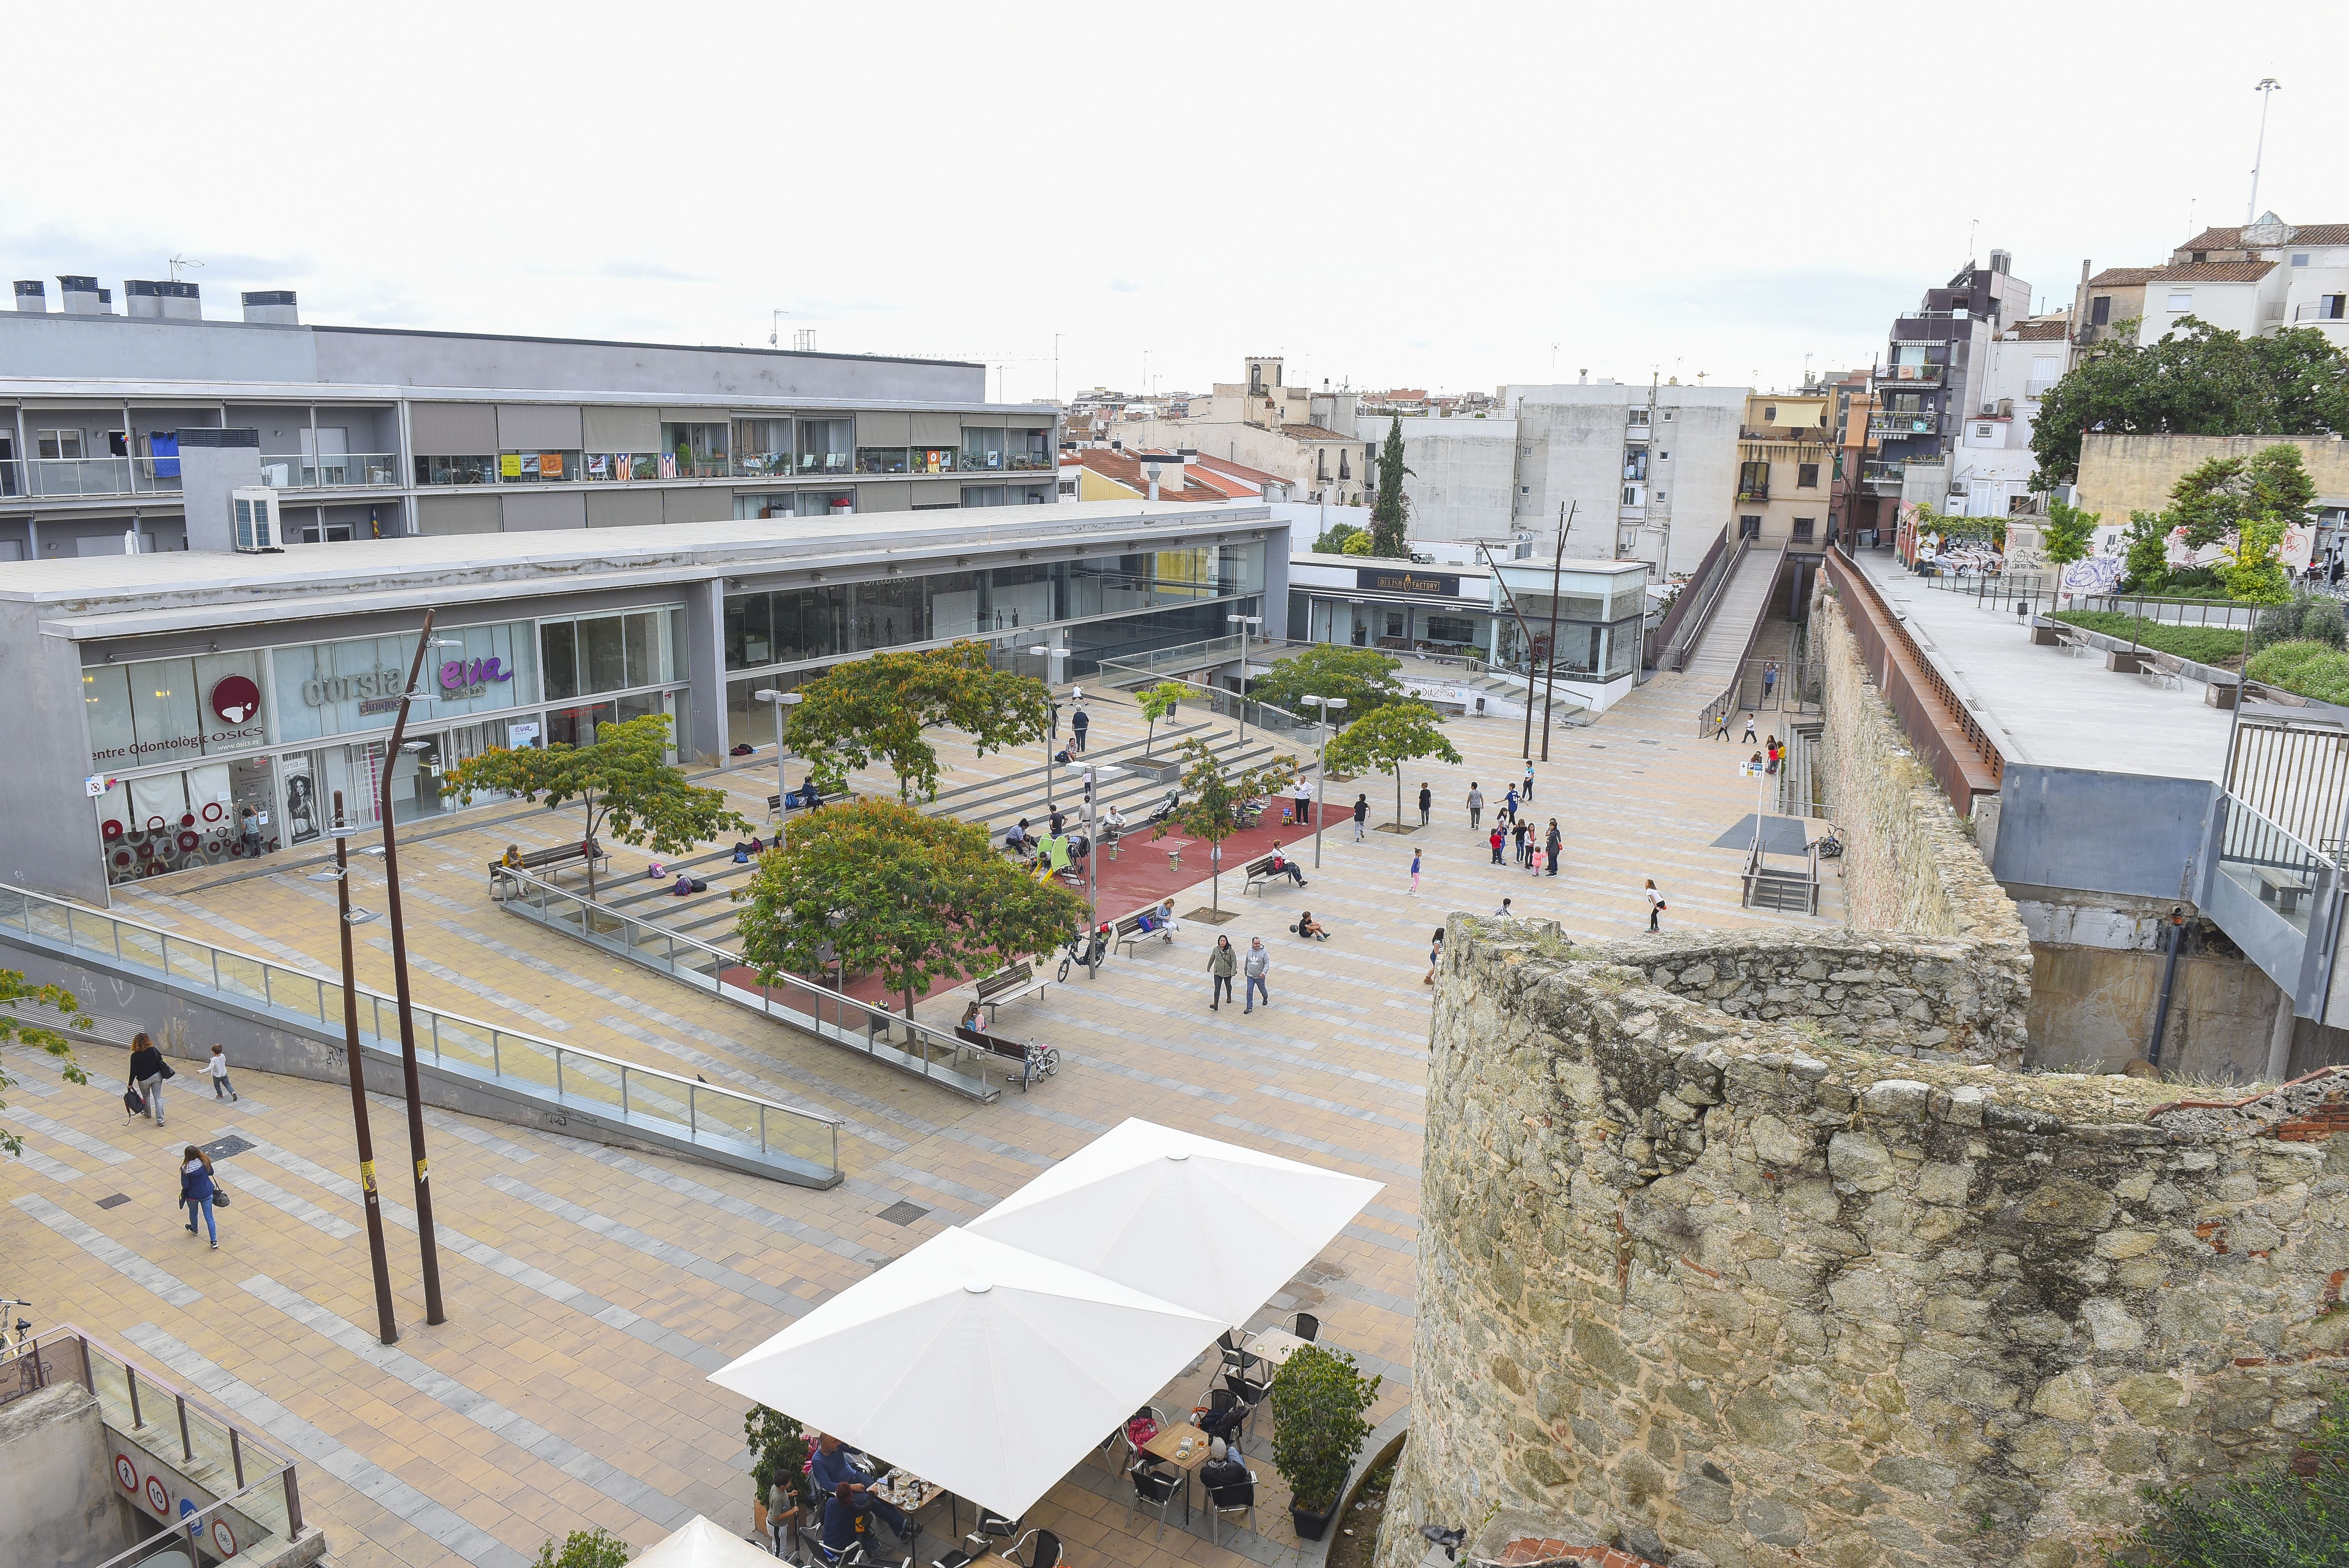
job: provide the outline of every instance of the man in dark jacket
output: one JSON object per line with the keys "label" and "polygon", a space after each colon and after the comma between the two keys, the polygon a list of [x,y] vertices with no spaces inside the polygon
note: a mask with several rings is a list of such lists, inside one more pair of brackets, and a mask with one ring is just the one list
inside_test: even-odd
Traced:
{"label": "man in dark jacket", "polygon": [[139,1088],[146,1101],[148,1111],[159,1128],[165,1125],[162,1100],[162,1085],[169,1070],[161,1054],[149,1036],[142,1032],[134,1037],[128,1071],[130,1082]]}

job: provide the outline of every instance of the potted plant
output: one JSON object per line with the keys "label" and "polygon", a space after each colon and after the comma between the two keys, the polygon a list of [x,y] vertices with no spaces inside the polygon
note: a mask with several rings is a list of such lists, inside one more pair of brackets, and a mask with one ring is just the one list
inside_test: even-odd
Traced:
{"label": "potted plant", "polygon": [[810,1447],[800,1422],[761,1404],[745,1416],[746,1441],[754,1461],[752,1474],[755,1488],[754,1520],[762,1535],[769,1528],[769,1501],[772,1487],[781,1482],[795,1508],[805,1503],[803,1472]]}
{"label": "potted plant", "polygon": [[1294,1353],[1275,1377],[1268,1394],[1276,1421],[1272,1462],[1290,1490],[1292,1522],[1299,1540],[1320,1540],[1338,1505],[1347,1476],[1371,1428],[1364,1415],[1376,1398],[1381,1377],[1361,1377],[1350,1354],[1309,1345]]}

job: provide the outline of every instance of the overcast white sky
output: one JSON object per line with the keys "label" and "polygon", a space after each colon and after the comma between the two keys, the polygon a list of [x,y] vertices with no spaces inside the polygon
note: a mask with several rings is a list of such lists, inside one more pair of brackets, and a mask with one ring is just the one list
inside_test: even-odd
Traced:
{"label": "overcast white sky", "polygon": [[12,277],[100,276],[165,277],[170,255],[198,257],[208,315],[234,316],[240,289],[293,286],[310,322],[763,345],[778,307],[826,349],[986,359],[1012,399],[1049,397],[1068,394],[1092,385],[1203,389],[1251,353],[1285,353],[1291,378],[1458,390],[1577,375],[1790,384],[1813,365],[1867,364],[1895,310],[1998,245],[2053,305],[2067,300],[2081,266],[2157,263],[2198,222],[2242,221],[2263,75],[2277,77],[2260,201],[2292,222],[2349,222],[2349,96],[2338,92],[2349,5],[2286,0],[2241,19],[2207,5],[2056,3],[2006,11],[1888,5],[518,5],[476,3],[344,12],[339,7],[111,7],[88,37],[20,36],[8,94],[20,151],[0,192],[0,253]]}

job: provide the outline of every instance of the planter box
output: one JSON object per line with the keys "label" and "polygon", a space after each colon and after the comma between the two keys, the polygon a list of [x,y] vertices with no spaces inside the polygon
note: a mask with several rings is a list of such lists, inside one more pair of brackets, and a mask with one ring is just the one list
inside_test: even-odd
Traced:
{"label": "planter box", "polygon": [[1332,1512],[1310,1512],[1292,1505],[1290,1511],[1294,1531],[1299,1541],[1321,1541],[1333,1516]]}
{"label": "planter box", "polygon": [[2143,673],[2149,660],[2149,655],[2142,651],[2134,652],[2125,649],[2107,650],[2106,662],[2107,669],[2114,672],[2135,675]]}
{"label": "planter box", "polygon": [[2223,684],[2214,682],[2204,686],[2204,698],[2206,705],[2221,709],[2230,709],[2235,707],[2240,686],[2232,683]]}
{"label": "planter box", "polygon": [[1183,766],[1177,762],[1149,758],[1140,758],[1118,764],[1136,776],[1149,779],[1159,784],[1171,784],[1179,781]]}

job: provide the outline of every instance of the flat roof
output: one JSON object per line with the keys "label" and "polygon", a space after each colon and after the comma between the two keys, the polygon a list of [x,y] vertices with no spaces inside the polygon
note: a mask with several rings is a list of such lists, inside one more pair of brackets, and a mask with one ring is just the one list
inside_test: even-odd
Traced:
{"label": "flat roof", "polygon": [[169,552],[63,558],[10,565],[0,576],[0,599],[41,606],[43,632],[78,640],[133,636],[264,620],[274,621],[709,579],[715,575],[885,571],[891,562],[1038,546],[1076,552],[1132,542],[1150,549],[1237,530],[1254,532],[1288,526],[1260,501],[1208,504],[1135,500],[864,514],[791,520],[750,519],[589,530],[421,536],[286,547],[278,553]]}
{"label": "flat roof", "polygon": [[424,386],[388,383],[188,380],[140,377],[0,377],[0,402],[55,402],[104,410],[127,401],[179,407],[188,402],[282,400],[320,403],[398,401],[537,404],[641,407],[684,407],[780,411],[910,411],[989,415],[1034,419],[1038,427],[1058,423],[1061,411],[1051,404],[1021,405],[936,398],[712,394],[681,389],[645,392]]}
{"label": "flat roof", "polygon": [[2199,685],[2170,692],[2106,669],[2101,657],[2073,656],[2057,648],[2033,645],[2011,607],[1979,605],[1972,593],[1941,591],[1902,569],[1889,550],[1867,550],[1856,556],[1862,570],[2010,762],[2160,777],[2218,780],[2223,772],[2230,716],[2205,704]]}

